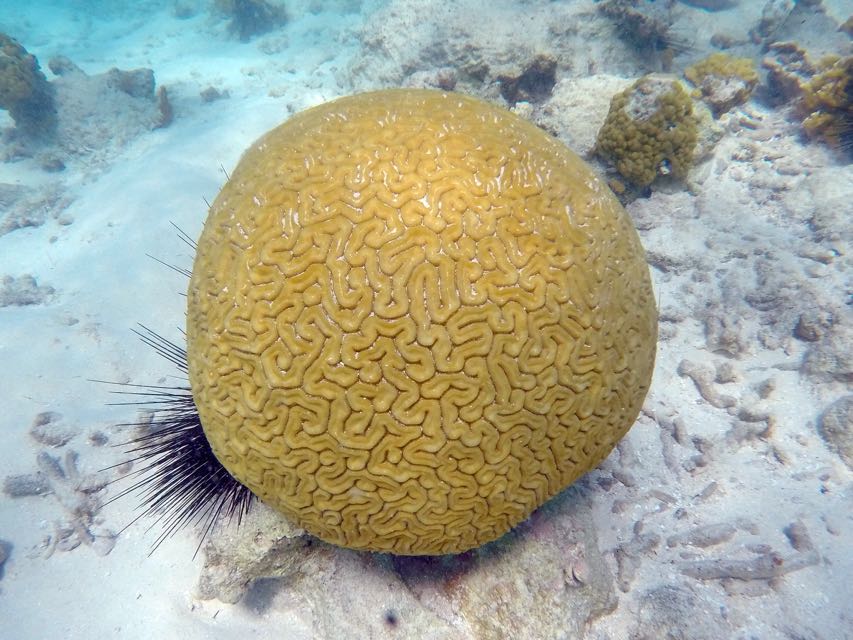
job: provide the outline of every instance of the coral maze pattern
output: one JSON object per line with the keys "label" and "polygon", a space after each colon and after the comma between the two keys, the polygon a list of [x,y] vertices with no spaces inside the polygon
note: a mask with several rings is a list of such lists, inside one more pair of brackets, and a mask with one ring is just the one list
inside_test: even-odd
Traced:
{"label": "coral maze pattern", "polygon": [[206,432],[216,454],[231,473],[264,500],[322,539],[349,547],[415,554],[458,552],[495,539],[606,456],[635,420],[649,383],[655,348],[656,315],[647,266],[636,234],[622,208],[576,156],[524,120],[479,101],[450,93],[400,90],[350,97],[301,113],[254,143],[213,205],[200,242],[189,293],[188,333],[191,383]]}

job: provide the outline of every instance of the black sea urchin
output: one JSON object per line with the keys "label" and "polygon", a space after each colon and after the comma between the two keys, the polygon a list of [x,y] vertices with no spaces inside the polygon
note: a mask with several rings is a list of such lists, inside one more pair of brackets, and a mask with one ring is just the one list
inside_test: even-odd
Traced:
{"label": "black sea urchin", "polygon": [[[112,383],[136,389],[117,391],[113,393],[135,396],[136,400],[117,404],[138,406],[147,413],[148,418],[120,426],[135,427],[140,433],[121,445],[129,457],[115,467],[131,462],[137,467],[130,475],[134,482],[115,496],[114,500],[133,494],[139,495],[141,512],[125,528],[145,517],[156,518],[150,528],[161,523],[162,530],[154,542],[152,552],[166,539],[187,525],[200,524],[202,532],[198,550],[217,519],[221,516],[229,519],[236,516],[239,523],[255,498],[250,490],[233,478],[216,458],[204,434],[188,380],[183,384],[167,386]],[[175,366],[185,377],[187,373],[187,355],[185,349],[141,324],[139,330],[133,330],[143,342]],[[179,229],[182,239],[195,249],[195,243]],[[189,275],[187,271],[167,264],[178,272]]]}

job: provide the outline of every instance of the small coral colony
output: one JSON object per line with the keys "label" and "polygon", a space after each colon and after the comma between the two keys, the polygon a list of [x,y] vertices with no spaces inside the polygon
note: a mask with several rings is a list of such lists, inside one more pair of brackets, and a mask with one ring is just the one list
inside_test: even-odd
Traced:
{"label": "small coral colony", "polygon": [[[776,39],[784,30],[785,23],[817,3],[768,3],[757,26],[750,31],[750,43],[738,43],[723,35],[712,36],[711,43],[721,49],[685,68],[682,78],[672,73],[648,74],[612,99],[606,122],[599,132],[595,151],[615,171],[609,184],[618,193],[646,188],[656,180],[683,179],[691,166],[706,157],[721,136],[719,118],[746,102],[757,88],[762,90],[762,101],[784,107],[792,120],[799,123],[805,137],[827,145],[846,160],[853,151],[853,56],[829,53],[815,55],[796,42]],[[674,55],[689,53],[690,45],[675,33],[663,3],[645,3],[632,0],[607,0],[599,5],[599,10],[613,21],[621,38],[664,71],[671,71]],[[724,51],[737,46],[749,51],[748,44],[761,51],[762,57],[736,57]],[[731,7],[732,2],[685,2],[711,11]],[[853,35],[853,16],[834,35]],[[781,14],[780,5],[787,5]]]}

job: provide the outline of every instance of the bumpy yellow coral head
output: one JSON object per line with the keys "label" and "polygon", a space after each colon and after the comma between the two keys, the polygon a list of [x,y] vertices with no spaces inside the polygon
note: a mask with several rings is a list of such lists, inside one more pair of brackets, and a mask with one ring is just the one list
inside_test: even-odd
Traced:
{"label": "bumpy yellow coral head", "polygon": [[408,554],[456,553],[494,540],[603,459],[634,422],[648,389],[655,355],[656,313],[647,265],[636,233],[620,204],[577,156],[528,122],[479,100],[455,94],[420,90],[391,90],[352,96],[305,111],[263,136],[247,151],[212,206],[199,243],[189,291],[187,326],[189,373],[195,402],[213,451],[229,472],[267,503],[325,541],[353,548]]}
{"label": "bumpy yellow coral head", "polygon": [[697,120],[693,112],[692,100],[679,81],[665,74],[646,74],[630,87],[612,98],[608,114],[597,136],[596,151],[601,156],[614,164],[616,169],[623,177],[639,187],[646,187],[662,176],[671,175],[680,179],[684,178],[692,165],[698,136]]}

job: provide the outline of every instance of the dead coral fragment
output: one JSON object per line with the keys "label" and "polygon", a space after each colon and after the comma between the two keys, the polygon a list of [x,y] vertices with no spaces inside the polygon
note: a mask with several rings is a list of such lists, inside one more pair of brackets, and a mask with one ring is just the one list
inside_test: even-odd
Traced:
{"label": "dead coral fragment", "polygon": [[717,116],[746,101],[757,84],[759,78],[752,60],[745,58],[734,58],[723,53],[715,53],[686,69],[684,75],[697,89],[703,100],[710,105]]}
{"label": "dead coral fragment", "polygon": [[680,569],[684,574],[701,580],[726,579],[747,580],[769,580],[817,564],[820,558],[816,551],[812,550],[806,553],[795,554],[787,557],[772,551],[763,552],[750,559],[740,560],[724,558],[681,562]]}
{"label": "dead coral fragment", "polygon": [[641,78],[629,88],[613,97],[608,115],[597,137],[596,152],[611,162],[623,177],[640,187],[647,186],[660,176],[671,175],[677,178],[684,178],[693,163],[698,137],[697,120],[693,113],[692,101],[680,82],[672,77],[658,74],[650,74]]}
{"label": "dead coral fragment", "polygon": [[21,474],[8,476],[3,480],[2,490],[5,495],[12,498],[36,496],[48,494],[52,492],[51,486],[44,474],[38,472],[30,474]]}
{"label": "dead coral fragment", "polygon": [[688,531],[670,536],[667,540],[667,546],[672,547],[679,545],[684,545],[704,548],[705,547],[713,546],[730,540],[737,531],[737,528],[731,523],[717,523],[698,527]]}
{"label": "dead coral fragment", "polygon": [[265,33],[284,23],[286,19],[284,8],[263,0],[216,0],[215,5],[217,10],[230,18],[229,31],[243,41],[248,41],[254,36]]}
{"label": "dead coral fragment", "polygon": [[45,452],[41,452],[37,458],[39,469],[51,484],[53,494],[65,510],[66,520],[54,523],[54,535],[48,540],[44,553],[49,556],[54,550],[69,551],[82,544],[89,547],[98,555],[108,555],[115,544],[116,535],[112,531],[101,526],[97,514],[101,506],[101,501],[97,494],[105,487],[106,481],[97,474],[85,475],[80,472],[77,466],[77,453],[68,450],[61,462]]}
{"label": "dead coral fragment", "polygon": [[15,40],[7,35],[0,32],[0,108],[8,111],[15,122],[17,128],[26,134],[40,137],[52,135],[56,126],[56,113],[53,90],[40,69],[37,59]]}
{"label": "dead coral fragment", "polygon": [[63,446],[74,437],[75,432],[67,427],[63,426],[61,422],[63,416],[56,412],[49,411],[39,413],[34,420],[29,432],[31,437],[41,444],[51,447],[59,447]]}
{"label": "dead coral fragment", "polygon": [[44,304],[52,298],[55,292],[53,287],[46,285],[39,285],[34,277],[28,273],[18,277],[4,276],[0,279],[0,308],[8,306],[22,306]]}

